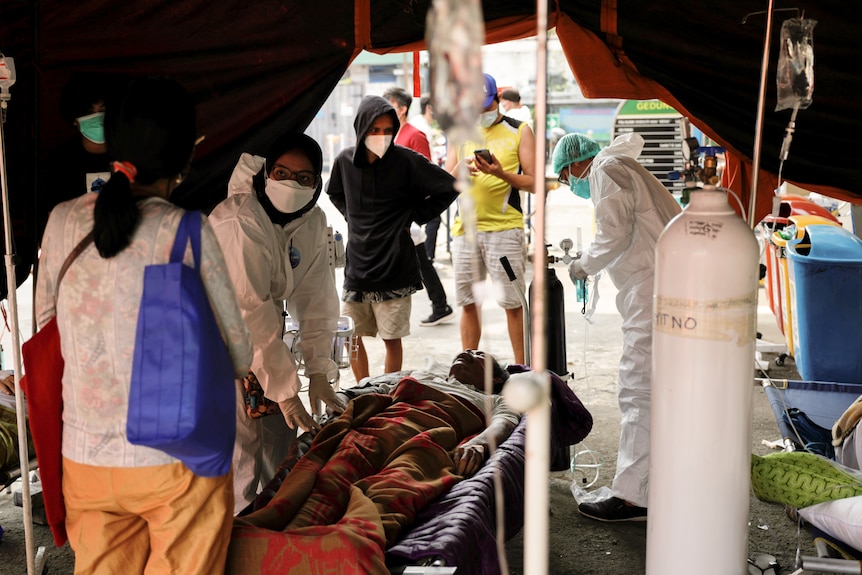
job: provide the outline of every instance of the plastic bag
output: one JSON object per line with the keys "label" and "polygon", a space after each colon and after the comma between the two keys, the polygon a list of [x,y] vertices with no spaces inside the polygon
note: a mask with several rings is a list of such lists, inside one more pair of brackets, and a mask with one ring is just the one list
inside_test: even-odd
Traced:
{"label": "plastic bag", "polygon": [[805,109],[811,104],[814,85],[814,71],[813,30],[817,20],[792,18],[783,22],[780,34],[780,48],[777,73],[777,103],[775,111],[794,108]]}

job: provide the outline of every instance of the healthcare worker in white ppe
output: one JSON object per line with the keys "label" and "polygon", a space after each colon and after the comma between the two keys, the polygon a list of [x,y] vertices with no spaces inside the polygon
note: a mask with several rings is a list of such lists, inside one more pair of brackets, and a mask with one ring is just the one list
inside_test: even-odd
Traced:
{"label": "healthcare worker in white ppe", "polygon": [[591,200],[595,210],[596,236],[580,258],[569,263],[569,273],[573,281],[587,279],[605,268],[618,291],[616,306],[622,317],[623,348],[618,375],[618,401],[621,412],[621,431],[616,471],[609,499],[581,502],[578,507],[580,514],[600,521],[645,521],[647,516],[649,452],[652,333],[655,248],[659,236],[668,222],[681,211],[679,204],[661,182],[636,160],[644,147],[644,139],[634,132],[617,137],[608,147],[601,149],[597,142],[582,134],[568,134],[561,138],[554,149],[552,160],[554,172],[580,197]]}
{"label": "healthcare worker in white ppe", "polygon": [[321,190],[322,153],[318,144],[305,134],[290,133],[278,138],[264,157],[242,153],[229,181],[227,197],[208,215],[222,250],[254,348],[251,372],[238,386],[237,435],[233,459],[235,514],[247,507],[274,475],[296,435],[296,428],[317,429],[317,424],[304,407],[299,395],[301,385],[294,358],[283,338],[283,301],[291,317],[298,322],[300,347],[309,384],[309,401],[314,411],[322,403],[339,413],[345,407],[329,385],[337,379],[338,367],[332,358],[333,340],[341,310],[335,283],[334,270],[330,267],[326,216],[317,203]]}

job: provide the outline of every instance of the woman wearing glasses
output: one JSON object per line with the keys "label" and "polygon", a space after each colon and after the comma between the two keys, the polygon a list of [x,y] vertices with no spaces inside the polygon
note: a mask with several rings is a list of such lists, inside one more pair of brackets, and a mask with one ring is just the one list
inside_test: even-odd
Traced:
{"label": "woman wearing glasses", "polygon": [[[321,192],[322,151],[314,140],[301,133],[290,133],[278,138],[264,157],[243,153],[229,181],[227,198],[214,208],[209,218],[221,246],[246,325],[252,337],[254,352],[250,375],[238,386],[237,436],[233,465],[234,471],[235,513],[242,511],[271,479],[295,437],[297,426],[307,431],[318,427],[297,395],[301,386],[293,356],[283,340],[283,301],[292,318],[299,323],[299,338],[309,384],[309,400],[314,409],[322,402],[339,413],[344,408],[328,383],[336,379],[338,367],[332,358],[332,337],[336,330],[340,304],[329,259],[326,215],[316,203]],[[275,416],[266,418],[268,403]]]}

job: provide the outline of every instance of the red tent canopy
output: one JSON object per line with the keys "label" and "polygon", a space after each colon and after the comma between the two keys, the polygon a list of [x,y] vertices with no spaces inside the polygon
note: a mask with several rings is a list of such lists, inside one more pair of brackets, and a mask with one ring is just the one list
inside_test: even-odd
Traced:
{"label": "red tent canopy", "polygon": [[[158,74],[175,76],[197,100],[199,131],[207,137],[198,150],[190,179],[178,190],[181,205],[208,210],[225,195],[227,179],[238,155],[244,151],[259,153],[282,131],[305,129],[358,53],[364,49],[379,53],[424,50],[425,24],[431,0],[330,0],[320,3],[292,0],[129,0],[89,0],[84,4],[54,0],[1,0],[0,51],[15,59],[19,81],[12,88],[5,137],[11,206],[20,261],[26,265],[35,257],[33,215],[38,198],[33,192],[42,179],[51,177],[50,166],[44,165],[45,152],[72,133],[58,113],[60,89],[75,72],[132,75]],[[586,97],[662,100],[690,118],[693,123],[732,154],[729,186],[741,193],[747,207],[766,19],[761,2],[730,0],[717,4],[604,0],[549,0],[549,26],[555,27],[573,73]],[[791,152],[781,174],[787,181],[838,199],[862,201],[857,182],[854,136],[862,122],[857,88],[862,88],[862,77],[851,66],[862,50],[853,4],[826,0],[805,8],[804,17],[818,20],[814,36],[816,86],[811,107],[799,112]],[[778,154],[791,111],[775,112],[775,81],[780,21],[803,14],[776,12],[764,110],[758,219],[769,211],[778,168]],[[484,0],[486,43],[532,36],[536,31],[535,4],[518,0]]]}

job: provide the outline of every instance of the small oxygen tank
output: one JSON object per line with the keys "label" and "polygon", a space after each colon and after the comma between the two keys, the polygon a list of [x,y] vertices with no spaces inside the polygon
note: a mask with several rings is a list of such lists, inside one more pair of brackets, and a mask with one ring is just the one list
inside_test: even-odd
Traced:
{"label": "small oxygen tank", "polygon": [[[565,326],[564,291],[563,285],[557,276],[554,268],[550,267],[550,259],[546,271],[546,366],[548,370],[553,372],[561,377],[565,377],[568,372],[567,366]],[[569,446],[552,446],[550,458],[550,471],[554,472],[570,470],[571,465],[571,456]],[[534,292],[532,283],[529,290],[530,302],[530,308],[533,310]]]}
{"label": "small oxygen tank", "polygon": [[650,451],[646,570],[647,575],[687,574],[695,564],[698,572],[710,575],[746,574],[750,481],[751,419],[756,334],[759,251],[753,232],[728,204],[726,191],[707,184],[702,189],[691,193],[689,206],[669,223],[658,240],[656,251],[653,334]]}
{"label": "small oxygen tank", "polygon": [[[564,378],[568,374],[566,351],[564,286],[557,276],[555,269],[548,266],[546,270],[546,340],[547,344],[546,359],[546,368]],[[530,308],[533,309],[534,295],[532,283],[529,290]]]}

